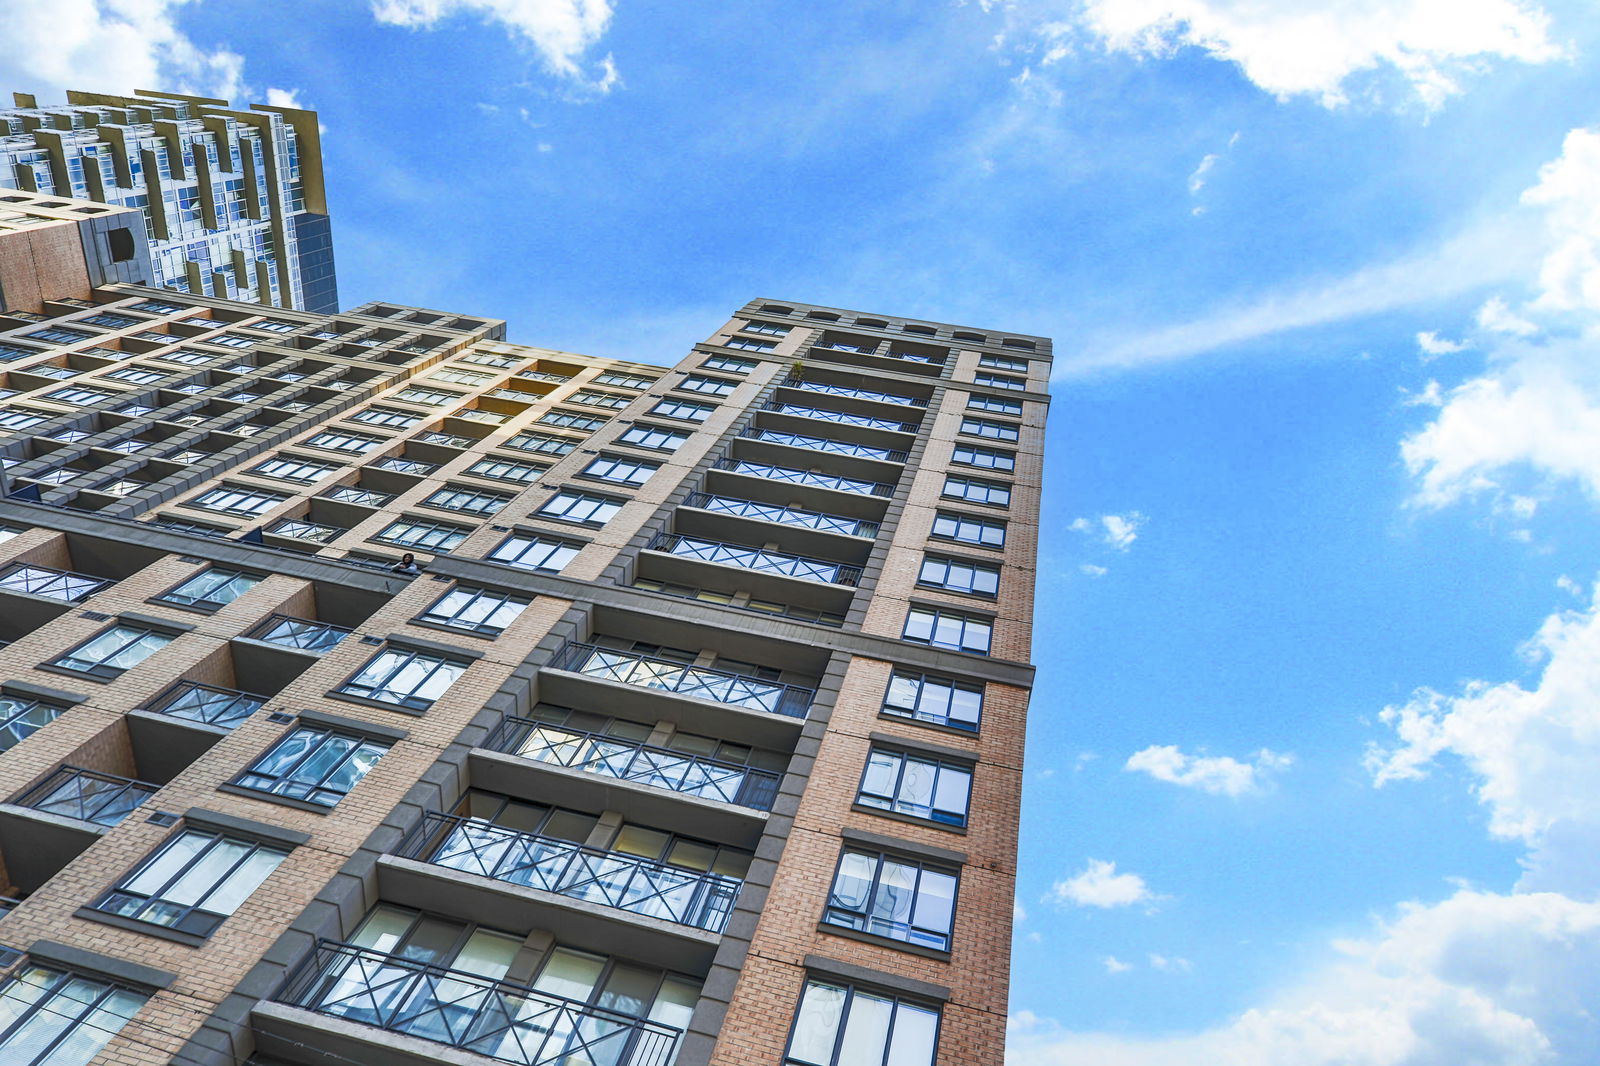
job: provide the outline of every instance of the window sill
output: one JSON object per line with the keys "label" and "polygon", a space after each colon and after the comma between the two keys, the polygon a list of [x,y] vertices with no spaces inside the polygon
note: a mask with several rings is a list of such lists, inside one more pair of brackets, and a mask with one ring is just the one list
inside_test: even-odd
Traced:
{"label": "window sill", "polygon": [[430,710],[432,705],[422,708],[409,707],[401,704],[390,703],[357,695],[347,693],[337,690],[331,690],[325,693],[326,697],[335,700],[384,710],[414,717],[420,717],[424,715]]}
{"label": "window sill", "polygon": [[313,813],[325,815],[334,811],[332,807],[245,787],[232,782],[226,782],[217,786],[217,791],[245,797]]}
{"label": "window sill", "polygon": [[73,913],[75,917],[155,937],[194,948],[202,947],[209,938],[136,919],[101,911],[91,907],[81,907]]}

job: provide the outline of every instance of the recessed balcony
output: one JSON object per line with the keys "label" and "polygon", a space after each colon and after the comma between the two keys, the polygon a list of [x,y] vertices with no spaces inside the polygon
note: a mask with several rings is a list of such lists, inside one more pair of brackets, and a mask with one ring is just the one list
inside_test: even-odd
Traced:
{"label": "recessed balcony", "polygon": [[880,526],[875,521],[779,504],[770,504],[717,493],[695,492],[686,497],[674,517],[674,526],[678,532],[718,540],[776,542],[785,550],[793,550],[798,554],[834,557],[859,565],[867,560]]}
{"label": "recessed balcony", "polygon": [[859,386],[853,386],[791,377],[782,382],[783,387],[817,394],[858,399],[879,403],[924,407],[928,406],[928,399],[887,392]]}

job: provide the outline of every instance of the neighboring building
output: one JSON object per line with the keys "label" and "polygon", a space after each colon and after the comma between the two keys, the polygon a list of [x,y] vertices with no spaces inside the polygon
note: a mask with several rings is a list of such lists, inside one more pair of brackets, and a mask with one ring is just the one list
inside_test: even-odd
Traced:
{"label": "neighboring building", "polygon": [[[12,492],[0,508],[0,890],[16,898],[0,921],[0,1062],[35,1066],[60,1045],[78,1062],[191,1066],[482,1063],[618,1066],[1000,1066],[1003,1047],[1050,342],[1046,339],[805,305],[752,301],[671,369],[504,343],[500,322],[380,303],[326,316],[116,284],[44,307],[47,321],[0,317],[0,447]],[[403,552],[416,552],[422,574],[394,572]]]}
{"label": "neighboring building", "polygon": [[318,120],[313,111],[263,105],[235,111],[222,100],[141,90],[132,97],[69,91],[66,105],[39,105],[33,96],[14,92],[15,108],[0,109],[0,187],[139,209],[144,218],[154,285],[190,293],[328,313],[338,310],[331,233],[323,180]]}
{"label": "neighboring building", "polygon": [[153,272],[142,218],[137,210],[14,190],[0,192],[0,308],[9,313],[42,316],[44,302],[68,299],[87,300],[95,287],[116,283],[147,284]]}

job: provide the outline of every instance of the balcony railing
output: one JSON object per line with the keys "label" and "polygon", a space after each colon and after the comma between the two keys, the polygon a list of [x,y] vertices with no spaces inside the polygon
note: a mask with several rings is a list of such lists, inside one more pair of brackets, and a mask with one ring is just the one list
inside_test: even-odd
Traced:
{"label": "balcony railing", "polygon": [[270,535],[288,539],[309,541],[320,544],[327,544],[349,530],[348,529],[311,522],[301,519],[286,518],[270,525],[263,532]]}
{"label": "balcony railing", "polygon": [[62,766],[16,800],[19,805],[44,812],[108,827],[117,825],[161,786],[74,766]]}
{"label": "balcony railing", "polygon": [[415,439],[419,442],[463,449],[470,447],[475,443],[471,438],[453,434],[432,431],[419,434]]}
{"label": "balcony railing", "polygon": [[570,376],[535,370],[524,370],[518,372],[517,376],[534,380],[557,383],[564,382],[570,380]]}
{"label": "balcony railing", "polygon": [[235,690],[186,681],[182,681],[168,689],[146,708],[150,712],[210,725],[228,728],[235,726],[256,712],[265,703],[266,697]]}
{"label": "balcony railing", "polygon": [[653,1021],[471,973],[446,969],[356,946],[321,940],[314,951],[296,968],[278,995],[278,1001],[321,1014],[458,1048],[521,1066],[668,1066],[676,1051],[682,1030]]}
{"label": "balcony railing", "polygon": [[71,603],[80,601],[114,582],[93,576],[24,563],[17,563],[0,570],[0,590],[27,593]]}
{"label": "balcony railing", "polygon": [[274,614],[243,635],[249,638],[297,650],[323,651],[336,645],[352,631],[342,627],[281,614]]}
{"label": "balcony railing", "polygon": [[826,395],[837,395],[870,400],[880,402],[926,407],[929,402],[925,399],[886,393],[874,390],[809,381],[797,378],[789,378],[782,383],[784,387],[800,389]]}
{"label": "balcony railing", "polygon": [[743,881],[723,875],[668,865],[628,854],[587,847],[572,841],[514,830],[486,821],[429,811],[397,849],[397,854],[449,869],[549,892],[630,913],[718,933],[725,927]]}
{"label": "balcony railing", "polygon": [[696,491],[685,499],[684,506],[721,513],[850,536],[875,537],[879,528],[878,523],[778,505],[772,505]]}
{"label": "balcony railing", "polygon": [[744,429],[741,436],[746,438],[841,455],[901,463],[905,462],[907,455],[905,451],[879,447],[832,439],[757,427]]}
{"label": "balcony railing", "polygon": [[917,424],[890,419],[880,418],[775,401],[770,401],[763,409],[777,413],[861,427],[907,433],[917,432]]}
{"label": "balcony railing", "polygon": [[769,573],[815,582],[855,587],[862,573],[859,567],[823,560],[674,534],[660,533],[646,546],[650,550],[661,551],[680,557],[733,566],[752,571]]}
{"label": "balcony railing", "polygon": [[891,496],[895,490],[892,485],[755,462],[725,456],[714,463],[714,468],[789,483],[819,487],[861,495]]}
{"label": "balcony railing", "polygon": [[336,486],[321,495],[325,498],[336,501],[377,508],[385,506],[395,498],[394,494],[381,492],[350,486]]}
{"label": "balcony railing", "polygon": [[9,912],[21,903],[21,900],[13,897],[5,896],[0,896],[0,917]]}
{"label": "balcony railing", "polygon": [[549,668],[574,672],[601,679],[797,718],[806,717],[815,690],[766,680],[753,676],[691,665],[684,662],[577,642],[570,642],[550,661]]}
{"label": "balcony railing", "polygon": [[771,810],[781,777],[774,773],[591,732],[575,730],[509,715],[483,743],[486,748],[516,756],[761,811]]}

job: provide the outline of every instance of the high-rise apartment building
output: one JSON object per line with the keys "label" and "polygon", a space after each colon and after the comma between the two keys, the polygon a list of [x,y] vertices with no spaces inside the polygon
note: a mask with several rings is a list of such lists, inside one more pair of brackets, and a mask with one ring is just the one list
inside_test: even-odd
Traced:
{"label": "high-rise apartment building", "polygon": [[744,306],[671,369],[505,343],[499,321],[378,303],[330,316],[116,283],[0,322],[0,445],[10,496],[0,501],[0,818],[0,1057],[12,1066],[451,1064],[458,1066],[997,1066],[1002,1060],[1049,348],[1044,338],[761,299]]}
{"label": "high-rise apartment building", "polygon": [[142,91],[131,96],[69,91],[66,105],[41,105],[30,94],[14,93],[15,107],[0,110],[0,187],[137,209],[144,219],[151,275],[138,280],[183,292],[328,313],[338,310],[331,231],[324,189],[318,119],[313,111],[263,105],[240,111],[217,99]]}

